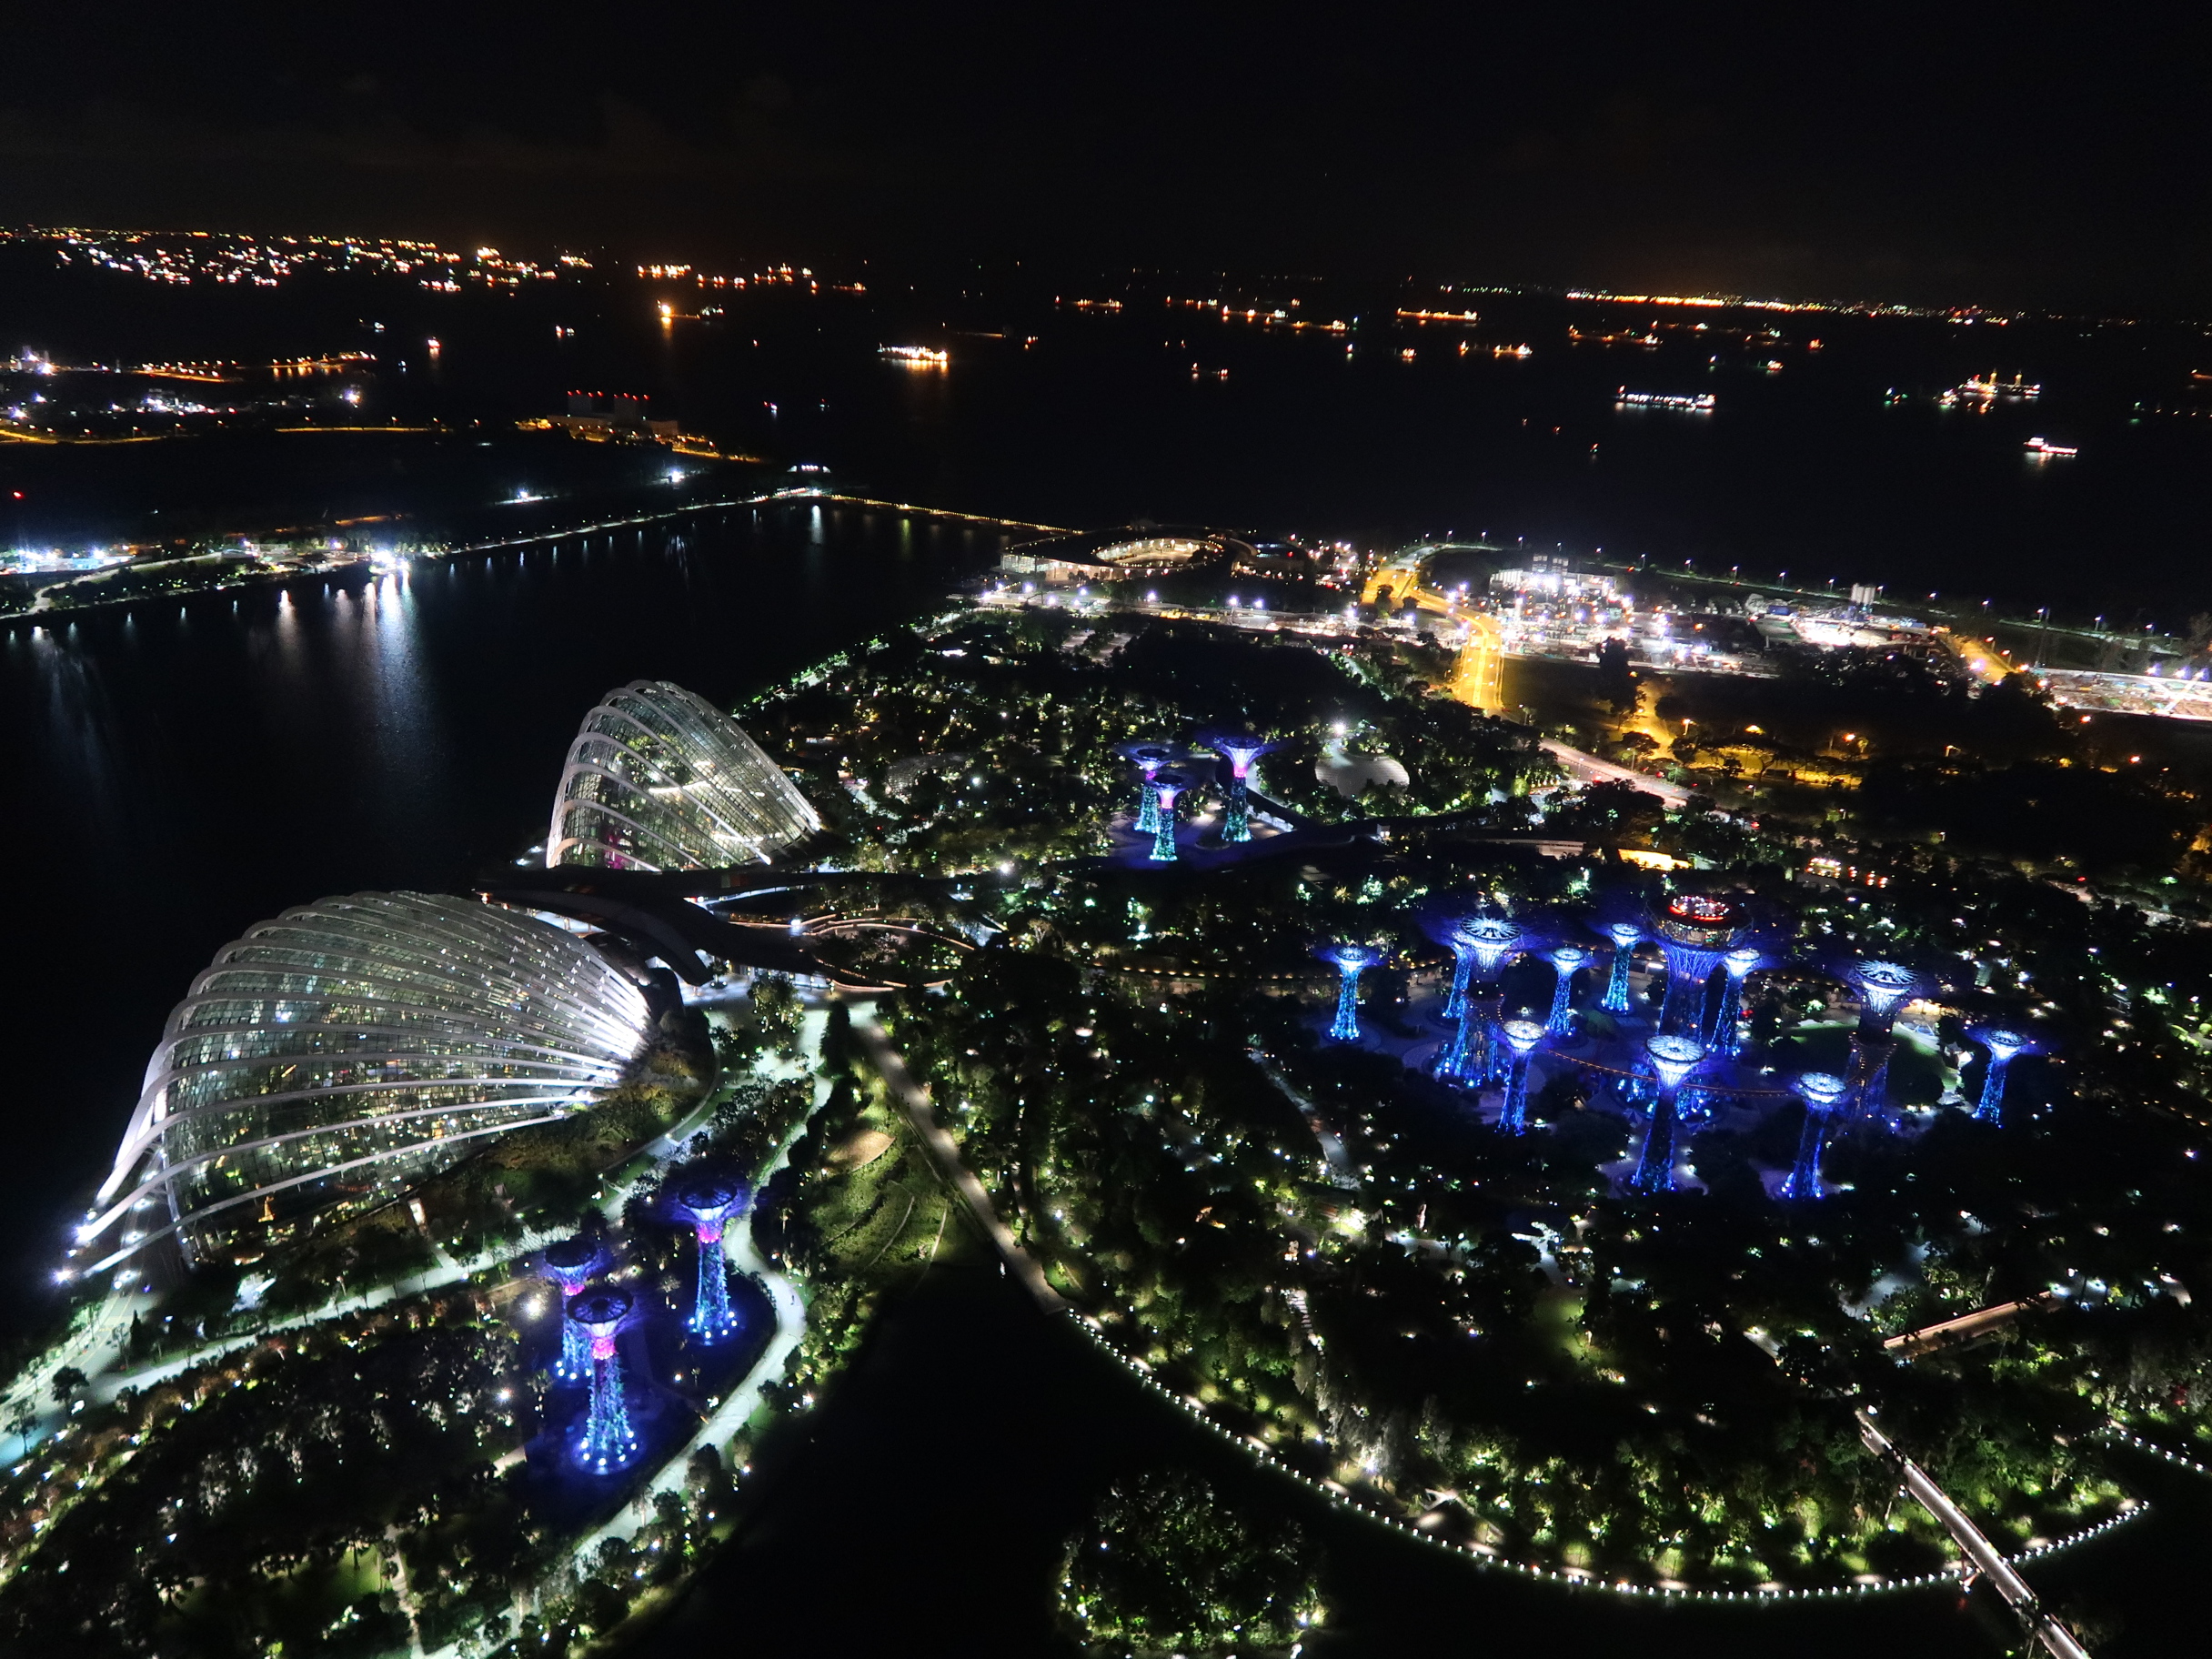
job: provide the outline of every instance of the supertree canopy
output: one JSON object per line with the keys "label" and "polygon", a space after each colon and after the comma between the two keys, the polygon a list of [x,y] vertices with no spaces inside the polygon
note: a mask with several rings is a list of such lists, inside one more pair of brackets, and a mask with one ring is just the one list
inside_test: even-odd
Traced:
{"label": "supertree canopy", "polygon": [[1845,1080],[1830,1073],[1812,1072],[1798,1076],[1793,1088],[1805,1103],[1806,1113],[1793,1167],[1781,1190],[1783,1197],[1792,1199],[1818,1199],[1824,1195],[1821,1176],[1821,1160],[1828,1122],[1850,1091]]}
{"label": "supertree canopy", "polygon": [[1569,941],[1553,947],[1544,954],[1555,975],[1554,990],[1545,1027],[1546,1033],[1555,1039],[1568,1036],[1572,1023],[1572,984],[1574,974],[1592,960],[1593,953],[1583,946]]}
{"label": "supertree canopy", "polygon": [[1487,1040],[1480,1004],[1488,999],[1474,994],[1474,985],[1492,986],[1509,958],[1526,944],[1522,931],[1513,922],[1499,917],[1477,917],[1459,922],[1452,932],[1457,947],[1465,950],[1469,985],[1459,992],[1455,1031],[1435,1071],[1438,1078],[1462,1082],[1488,1074]]}
{"label": "supertree canopy", "polygon": [[626,1399],[617,1337],[634,1306],[627,1292],[604,1287],[577,1299],[567,1315],[587,1332],[591,1366],[589,1401],[582,1436],[577,1445],[577,1462],[588,1472],[604,1474],[628,1462],[638,1452],[638,1441]]}
{"label": "supertree canopy", "polygon": [[1622,920],[1604,924],[1604,930],[1614,948],[1601,1007],[1615,1015],[1630,1013],[1630,981],[1634,948],[1644,936],[1644,927],[1636,921]]}
{"label": "supertree canopy", "polygon": [[1892,1029],[1898,1009],[1925,988],[1925,978],[1911,968],[1892,961],[1877,960],[1854,963],[1845,970],[1845,978],[1860,995],[1862,1006],[1860,1030],[1887,1035]]}
{"label": "supertree canopy", "polygon": [[1152,833],[1158,829],[1158,812],[1153,792],[1153,779],[1176,757],[1173,748],[1164,743],[1142,742],[1124,746],[1120,752],[1137,765],[1141,774],[1140,789],[1140,807],[1134,827],[1141,833]]}
{"label": "supertree canopy", "polygon": [[744,1187],[733,1180],[713,1176],[697,1177],[679,1185],[673,1196],[673,1208],[694,1230],[698,1249],[697,1281],[693,1307],[686,1322],[689,1331],[709,1344],[735,1332],[740,1324],[730,1304],[722,1233],[728,1218],[743,1212],[749,1197]]}
{"label": "supertree canopy", "polygon": [[1513,1019],[1502,1021],[1498,1029],[1509,1054],[1506,1087],[1498,1124],[1499,1131],[1514,1136],[1525,1133],[1527,1080],[1531,1057],[1548,1036],[1547,1027],[1530,1020]]}
{"label": "supertree canopy", "polygon": [[1715,1053],[1725,1058],[1736,1055],[1739,1046],[1737,1028],[1741,1010],[1744,982],[1750,973],[1768,964],[1766,955],[1753,946],[1738,946],[1723,957],[1722,965],[1725,974],[1725,997],[1715,1012],[1709,1041]]}
{"label": "supertree canopy", "polygon": [[1250,841],[1249,779],[1253,764],[1272,745],[1268,740],[1245,731],[1209,735],[1205,742],[1229,762],[1230,775],[1224,790],[1225,810],[1222,840],[1232,844]]}
{"label": "supertree canopy", "polygon": [[541,1275],[554,1284],[561,1296],[561,1349],[550,1368],[559,1381],[572,1383],[586,1381],[590,1370],[588,1338],[582,1327],[568,1316],[569,1307],[589,1281],[608,1264],[608,1255],[598,1241],[581,1235],[549,1245],[541,1257]]}
{"label": "supertree canopy", "polygon": [[1842,977],[1860,994],[1862,1013],[1852,1041],[1852,1081],[1856,1091],[1856,1116],[1862,1121],[1879,1118],[1885,1113],[1889,1061],[1895,1047],[1894,1026],[1897,1012],[1908,1000],[1927,990],[1930,981],[1915,970],[1890,960],[1854,961],[1844,967]]}
{"label": "supertree canopy", "polygon": [[1675,1191],[1677,1096],[1683,1083],[1705,1058],[1705,1045],[1693,1038],[1665,1033],[1652,1036],[1645,1044],[1645,1054],[1657,1082],[1658,1096],[1631,1184],[1632,1189],[1642,1192]]}
{"label": "supertree canopy", "polygon": [[2019,1053],[2032,1051],[2038,1046],[2030,1035],[2013,1027],[1981,1027],[1970,1032],[1987,1051],[1989,1061],[1977,1104],[1973,1114],[1976,1120],[2001,1126],[2006,1079],[2010,1061]]}
{"label": "supertree canopy", "polygon": [[1187,775],[1178,771],[1163,770],[1152,778],[1151,793],[1156,813],[1150,860],[1154,862],[1170,862],[1177,860],[1175,807],[1177,800],[1191,781]]}
{"label": "supertree canopy", "polygon": [[1660,1024],[1662,1031],[1700,1033],[1704,1028],[1705,1001],[1712,975],[1731,951],[1745,942],[1754,929],[1749,908],[1734,895],[1687,891],[1672,895],[1653,913],[1651,930],[1664,952],[1668,976]]}
{"label": "supertree canopy", "polygon": [[1350,943],[1339,943],[1322,947],[1316,954],[1337,968],[1340,978],[1339,993],[1329,1035],[1333,1041],[1356,1042],[1361,1036],[1357,1015],[1357,990],[1359,979],[1363,970],[1381,960],[1380,953],[1368,946]]}

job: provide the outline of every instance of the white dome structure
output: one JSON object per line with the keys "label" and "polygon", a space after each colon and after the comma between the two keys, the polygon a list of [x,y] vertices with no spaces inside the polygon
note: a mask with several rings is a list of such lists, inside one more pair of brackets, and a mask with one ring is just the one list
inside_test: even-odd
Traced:
{"label": "white dome structure", "polygon": [[383,1203],[500,1133],[569,1115],[616,1085],[646,1043],[651,1014],[640,988],[581,940],[543,920],[460,897],[367,892],[293,909],[223,949],[169,1017],[96,1215],[79,1232],[83,1244],[121,1229],[97,1269],[174,1233],[189,1260],[209,1253],[247,1253],[250,1240],[278,1241],[312,1212],[354,1213]]}
{"label": "white dome structure", "polygon": [[820,819],[790,780],[734,721],[688,690],[668,682],[638,680],[613,692],[588,714],[569,751],[558,789],[546,849],[547,866],[578,865],[647,870],[719,869],[770,859],[820,830]]}

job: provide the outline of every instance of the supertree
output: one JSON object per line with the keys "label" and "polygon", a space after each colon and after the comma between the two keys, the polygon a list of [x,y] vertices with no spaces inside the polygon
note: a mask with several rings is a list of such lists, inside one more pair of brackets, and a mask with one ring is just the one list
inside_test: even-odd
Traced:
{"label": "supertree", "polygon": [[1247,732],[1212,735],[1207,743],[1229,762],[1230,775],[1224,792],[1225,811],[1222,839],[1226,844],[1250,841],[1249,778],[1255,760],[1272,745],[1263,739]]}
{"label": "supertree", "polygon": [[1725,975],[1724,997],[1715,1015],[1709,1041],[1715,1054],[1733,1058],[1739,1051],[1738,1021],[1742,1007],[1743,985],[1749,973],[1764,966],[1768,960],[1763,951],[1750,946],[1740,946],[1730,950],[1721,960]]}
{"label": "supertree", "polygon": [[1664,1033],[1650,1037],[1644,1050],[1657,1081],[1657,1093],[1644,1142],[1630,1183],[1633,1190],[1643,1192],[1675,1191],[1677,1096],[1683,1083],[1705,1058],[1704,1045],[1693,1038]]}
{"label": "supertree", "polygon": [[1549,1035],[1545,1026],[1530,1020],[1513,1019],[1502,1021],[1497,1029],[1509,1052],[1506,1087],[1497,1127],[1502,1132],[1516,1136],[1525,1132],[1527,1080],[1531,1057]]}
{"label": "supertree", "polygon": [[607,1265],[608,1254],[598,1242],[582,1235],[548,1245],[541,1258],[540,1274],[556,1287],[561,1298],[561,1349],[549,1366],[556,1379],[572,1383],[586,1381],[590,1370],[588,1341],[581,1327],[567,1317],[571,1304],[591,1279]]}
{"label": "supertree", "polygon": [[1856,1090],[1856,1115],[1862,1121],[1880,1116],[1885,1111],[1887,1072],[1895,1046],[1894,1025],[1898,1009],[1927,988],[1926,977],[1908,967],[1891,960],[1855,961],[1844,967],[1843,978],[1858,992],[1861,1001],[1860,1020],[1852,1039],[1852,1079]]}
{"label": "supertree", "polygon": [[1487,1039],[1480,1006],[1486,999],[1476,995],[1473,987],[1493,985],[1508,959],[1525,945],[1520,928],[1503,918],[1478,917],[1461,922],[1454,930],[1454,938],[1464,942],[1472,970],[1468,988],[1460,994],[1455,1032],[1436,1069],[1437,1077],[1453,1081],[1476,1080],[1487,1075],[1489,1058]]}
{"label": "supertree", "polygon": [[1139,833],[1152,833],[1158,828],[1158,814],[1152,782],[1160,771],[1174,759],[1175,751],[1171,746],[1154,741],[1125,745],[1119,752],[1137,765],[1141,771],[1140,805],[1134,826]]}
{"label": "supertree", "polygon": [[1731,950],[1744,943],[1754,925],[1747,905],[1733,896],[1694,891],[1674,894],[1652,914],[1650,933],[1660,944],[1667,970],[1666,991],[1659,1022],[1661,1031],[1702,1033],[1705,1023],[1705,1004],[1712,975]]}
{"label": "supertree", "polygon": [[1821,1161],[1829,1120],[1850,1091],[1846,1081],[1831,1073],[1813,1072],[1799,1075],[1793,1086],[1807,1110],[1793,1167],[1780,1191],[1785,1199],[1818,1199],[1825,1195],[1821,1176]]}
{"label": "supertree", "polygon": [[673,1210],[692,1225],[698,1247],[697,1288],[692,1310],[686,1322],[688,1330],[709,1344],[735,1332],[740,1324],[729,1303],[727,1266],[722,1240],[726,1220],[743,1212],[749,1195],[739,1182],[721,1177],[705,1176],[684,1182],[673,1195]]}
{"label": "supertree", "polygon": [[1177,860],[1175,804],[1181,794],[1189,787],[1191,780],[1187,775],[1177,771],[1161,771],[1152,779],[1151,796],[1156,810],[1151,860],[1154,862],[1171,862]]}
{"label": "supertree", "polygon": [[1357,990],[1360,976],[1366,969],[1381,960],[1381,952],[1363,945],[1340,942],[1321,948],[1316,954],[1337,968],[1340,981],[1334,1016],[1328,1033],[1332,1041],[1356,1043],[1361,1035],[1357,1016]]}
{"label": "supertree", "polygon": [[605,1473],[629,1461],[638,1452],[638,1440],[628,1409],[616,1338],[633,1308],[629,1295],[618,1290],[602,1288],[578,1299],[569,1309],[568,1317],[587,1332],[591,1363],[590,1392],[584,1433],[577,1448],[578,1463],[591,1473]]}
{"label": "supertree", "polygon": [[1630,1013],[1630,981],[1634,948],[1644,936],[1644,929],[1639,922],[1623,920],[1605,923],[1603,930],[1613,944],[1614,951],[1606,985],[1600,1006],[1610,1013],[1622,1014]]}
{"label": "supertree", "polygon": [[1570,942],[1554,946],[1544,953],[1555,974],[1555,985],[1545,1028],[1547,1034],[1556,1040],[1569,1036],[1572,1025],[1572,984],[1574,974],[1591,960],[1594,953],[1583,946]]}
{"label": "supertree", "polygon": [[1969,1032],[1987,1050],[1989,1060],[1978,1102],[1972,1115],[1977,1121],[2001,1126],[2006,1072],[2010,1062],[2018,1053],[2033,1051],[2037,1045],[2030,1036],[2013,1028],[1984,1027]]}

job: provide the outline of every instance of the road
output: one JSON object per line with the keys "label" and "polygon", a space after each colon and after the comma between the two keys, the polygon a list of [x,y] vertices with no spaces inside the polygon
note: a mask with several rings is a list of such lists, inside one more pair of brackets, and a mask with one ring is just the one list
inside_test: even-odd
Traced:
{"label": "road", "polygon": [[1466,615],[1469,634],[1458,655],[1449,689],[1453,698],[1485,713],[1494,714],[1503,710],[1503,668],[1505,656],[1502,630],[1496,618],[1483,614]]}
{"label": "road", "polygon": [[1541,745],[1577,783],[1622,782],[1663,799],[1670,809],[1678,810],[1686,806],[1691,790],[1654,776],[1614,763],[1547,738]]}

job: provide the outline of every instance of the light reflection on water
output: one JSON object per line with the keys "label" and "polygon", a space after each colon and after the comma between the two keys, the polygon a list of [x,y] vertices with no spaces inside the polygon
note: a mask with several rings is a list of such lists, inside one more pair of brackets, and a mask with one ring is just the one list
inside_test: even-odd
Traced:
{"label": "light reflection on water", "polygon": [[743,511],[478,559],[424,561],[388,575],[305,576],[284,587],[103,612],[0,639],[0,729],[8,734],[8,859],[20,873],[5,983],[15,1155],[0,1179],[0,1252],[27,1278],[45,1276],[65,1219],[80,1207],[127,1113],[164,1017],[222,943],[288,906],[365,888],[461,889],[539,839],[561,759],[578,720],[609,688],[640,677],[670,679],[725,703],[933,604],[962,568],[923,535],[924,558],[906,561],[884,516],[812,507]]}

